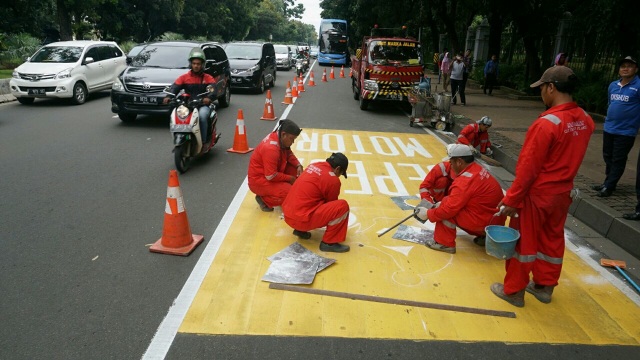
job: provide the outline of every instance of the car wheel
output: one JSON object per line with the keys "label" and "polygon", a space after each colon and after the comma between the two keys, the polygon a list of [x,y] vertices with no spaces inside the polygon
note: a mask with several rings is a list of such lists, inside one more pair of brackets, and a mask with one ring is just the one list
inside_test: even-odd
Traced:
{"label": "car wheel", "polygon": [[76,105],[80,105],[84,103],[85,103],[87,96],[87,91],[85,85],[80,82],[78,82],[74,84],[73,88],[73,92],[72,103]]}
{"label": "car wheel", "polygon": [[361,110],[367,110],[369,104],[369,100],[365,100],[364,98],[360,97],[359,100],[359,106]]}
{"label": "car wheel", "polygon": [[136,120],[137,116],[137,114],[133,113],[118,113],[118,116],[122,122],[128,123],[133,122]]}
{"label": "car wheel", "polygon": [[230,107],[229,106],[231,97],[230,84],[228,84],[225,88],[224,95],[218,99],[219,106],[222,108]]}
{"label": "car wheel", "polygon": [[19,103],[23,104],[28,105],[32,104],[34,102],[34,98],[22,97],[18,97],[17,99]]}
{"label": "car wheel", "polygon": [[352,86],[353,96],[355,100],[359,100],[359,91],[357,87],[355,85],[355,81],[352,81]]}
{"label": "car wheel", "polygon": [[273,74],[271,82],[269,83],[269,87],[272,88],[275,86],[276,77],[276,73],[274,71],[274,74]]}
{"label": "car wheel", "polygon": [[264,92],[265,88],[264,77],[260,77],[258,85],[256,88],[256,92],[259,94],[265,93]]}

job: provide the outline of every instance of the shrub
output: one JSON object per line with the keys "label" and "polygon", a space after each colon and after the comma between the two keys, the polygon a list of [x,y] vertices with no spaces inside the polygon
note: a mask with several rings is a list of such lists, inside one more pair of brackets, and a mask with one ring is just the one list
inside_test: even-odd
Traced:
{"label": "shrub", "polygon": [[31,56],[37,50],[42,46],[40,40],[26,33],[21,33],[19,34],[13,34],[10,36],[7,34],[1,34],[0,39],[3,51],[0,54],[0,67],[12,69],[23,63],[27,57]]}

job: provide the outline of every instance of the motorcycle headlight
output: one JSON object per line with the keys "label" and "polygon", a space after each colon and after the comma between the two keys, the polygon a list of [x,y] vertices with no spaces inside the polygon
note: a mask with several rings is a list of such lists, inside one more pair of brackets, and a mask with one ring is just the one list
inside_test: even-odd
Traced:
{"label": "motorcycle headlight", "polygon": [[112,90],[117,91],[123,91],[124,89],[124,87],[122,83],[119,78],[116,77],[112,85]]}
{"label": "motorcycle headlight", "polygon": [[189,110],[186,106],[182,105],[180,105],[176,110],[176,112],[177,116],[181,119],[186,119],[186,118],[189,114]]}
{"label": "motorcycle headlight", "polygon": [[72,69],[73,68],[69,68],[62,71],[57,74],[56,75],[56,79],[59,79],[68,78],[72,75],[70,74]]}
{"label": "motorcycle headlight", "polygon": [[376,81],[372,80],[364,80],[364,88],[365,90],[374,91],[378,91],[378,84]]}

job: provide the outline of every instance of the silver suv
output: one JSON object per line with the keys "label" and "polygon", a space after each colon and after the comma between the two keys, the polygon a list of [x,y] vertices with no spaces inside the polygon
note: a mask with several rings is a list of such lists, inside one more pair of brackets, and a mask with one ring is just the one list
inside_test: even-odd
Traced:
{"label": "silver suv", "polygon": [[117,75],[126,68],[126,58],[123,52],[115,42],[99,41],[68,41],[51,43],[41,48],[24,63],[14,70],[10,84],[11,93],[21,104],[32,104],[35,98],[70,98],[74,104],[84,104],[89,93],[110,89]]}

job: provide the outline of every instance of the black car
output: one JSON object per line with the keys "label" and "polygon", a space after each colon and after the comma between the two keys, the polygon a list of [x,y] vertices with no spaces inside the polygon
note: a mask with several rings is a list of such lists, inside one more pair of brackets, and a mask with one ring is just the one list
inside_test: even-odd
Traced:
{"label": "black car", "polygon": [[242,88],[255,90],[258,93],[263,93],[266,85],[274,87],[276,79],[276,60],[274,47],[271,43],[251,42],[234,42],[224,45],[225,51],[228,55],[231,67],[232,89]]}
{"label": "black car", "polygon": [[163,91],[181,75],[189,70],[189,53],[195,47],[202,48],[206,58],[204,71],[214,77],[217,85],[215,89],[219,107],[228,107],[230,103],[230,91],[231,77],[229,61],[225,52],[221,45],[211,42],[172,41],[174,42],[159,42],[146,44],[136,55],[128,60],[128,67],[115,79],[111,92],[112,112],[117,113],[120,119],[125,122],[130,122],[135,120],[138,114],[159,115],[169,115],[172,106],[163,104],[162,99],[167,96]]}

